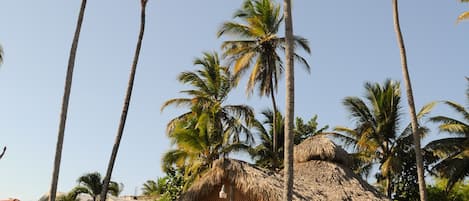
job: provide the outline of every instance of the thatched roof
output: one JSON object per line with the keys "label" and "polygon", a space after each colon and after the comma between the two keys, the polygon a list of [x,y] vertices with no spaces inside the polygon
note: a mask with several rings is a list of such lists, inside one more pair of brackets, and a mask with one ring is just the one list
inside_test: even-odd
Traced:
{"label": "thatched roof", "polygon": [[[346,153],[343,149],[334,145],[331,141],[324,137],[314,137],[318,142],[307,140],[295,148],[295,157],[298,157],[294,166],[294,189],[293,200],[298,201],[312,201],[337,200],[360,201],[365,200],[369,201],[388,200],[384,196],[358,176],[351,171],[343,162],[348,160]],[[188,201],[203,200],[212,201],[219,200],[213,196],[217,197],[222,184],[232,185],[236,189],[237,193],[244,195],[243,201],[278,201],[282,200],[283,185],[283,172],[275,172],[256,167],[248,163],[236,160],[225,159],[215,161],[212,168],[201,178],[197,181],[181,196],[180,201]],[[313,150],[304,150],[309,148]]]}
{"label": "thatched roof", "polygon": [[331,161],[348,166],[351,164],[351,160],[347,152],[338,146],[329,139],[323,135],[314,136],[309,138],[305,140],[300,144],[294,147],[294,158],[296,163],[307,162],[313,160]]}

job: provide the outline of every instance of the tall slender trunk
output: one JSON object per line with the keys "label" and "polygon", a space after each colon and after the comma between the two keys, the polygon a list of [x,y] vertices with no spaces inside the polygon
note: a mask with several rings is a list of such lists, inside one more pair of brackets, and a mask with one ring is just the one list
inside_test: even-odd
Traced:
{"label": "tall slender trunk", "polygon": [[424,173],[423,161],[421,151],[420,134],[418,130],[418,123],[416,115],[415,107],[412,89],[410,78],[408,70],[406,52],[403,38],[402,33],[400,28],[398,6],[398,0],[392,0],[393,8],[394,27],[396,32],[397,40],[400,50],[401,63],[402,67],[403,79],[405,83],[406,89],[407,98],[409,107],[409,112],[411,120],[412,129],[415,149],[417,171],[419,187],[420,201],[427,201],[426,187]]}
{"label": "tall slender trunk", "polygon": [[72,81],[76,55],[79,39],[81,28],[83,21],[87,0],[82,0],[80,11],[78,17],[76,28],[69,56],[68,64],[65,82],[64,91],[62,102],[59,127],[56,148],[52,178],[50,190],[49,195],[49,201],[55,201],[56,197],[57,188],[59,175],[62,152],[67,115],[70,95],[71,91]]}
{"label": "tall slender trunk", "polygon": [[131,70],[129,77],[128,84],[126,92],[125,99],[119,125],[118,130],[115,141],[112,151],[107,170],[106,175],[103,181],[103,188],[100,197],[100,201],[105,201],[106,199],[110,181],[113,169],[117,155],[120,143],[123,133],[126,121],[128,111],[130,103],[135,77],[137,66],[143,39],[145,26],[145,11],[146,5],[148,0],[141,0],[141,14],[140,29],[137,43],[132,65]]}
{"label": "tall slender trunk", "polygon": [[2,153],[0,155],[0,159],[3,157],[6,151],[7,147],[5,146],[3,149]]}
{"label": "tall slender trunk", "polygon": [[277,106],[274,91],[273,81],[271,79],[270,81],[270,92],[272,104],[273,110],[272,130],[273,143],[272,148],[273,153],[277,153],[278,147],[277,148],[278,142],[278,138],[277,129],[278,131],[277,124],[277,111],[278,113]]}
{"label": "tall slender trunk", "polygon": [[294,113],[294,78],[293,45],[293,28],[291,8],[291,0],[284,0],[285,29],[286,47],[286,91],[286,101],[285,128],[284,132],[285,136],[284,159],[285,174],[284,175],[284,184],[283,201],[292,201],[293,193],[294,176],[293,169],[293,131],[294,123],[293,125]]}

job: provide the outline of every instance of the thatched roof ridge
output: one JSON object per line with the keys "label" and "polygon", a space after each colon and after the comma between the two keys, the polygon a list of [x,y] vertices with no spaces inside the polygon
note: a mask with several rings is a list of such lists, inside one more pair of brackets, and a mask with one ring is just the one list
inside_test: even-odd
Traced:
{"label": "thatched roof ridge", "polygon": [[[371,201],[388,200],[375,190],[372,186],[368,184],[350,170],[342,165],[326,161],[310,161],[303,163],[296,163],[294,167],[295,176],[293,200],[297,201],[348,200],[354,200],[359,201],[364,200]],[[187,201],[202,200],[207,196],[213,194],[218,194],[222,183],[228,183],[232,185],[239,191],[245,195],[250,196],[244,201],[278,201],[282,200],[283,183],[283,172],[278,173],[255,167],[245,162],[228,159],[215,161],[211,169],[201,178],[197,181],[181,196],[180,201]]]}
{"label": "thatched roof ridge", "polygon": [[307,162],[313,160],[317,160],[330,161],[334,162],[348,166],[351,164],[351,160],[347,152],[339,146],[338,146],[329,139],[323,135],[319,135],[308,138],[294,148],[294,158],[296,163]]}

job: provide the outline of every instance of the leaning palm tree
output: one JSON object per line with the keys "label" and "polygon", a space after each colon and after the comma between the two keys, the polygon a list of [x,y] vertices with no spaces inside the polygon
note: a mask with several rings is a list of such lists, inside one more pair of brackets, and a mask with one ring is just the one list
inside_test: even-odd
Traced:
{"label": "leaning palm tree", "polygon": [[[234,79],[228,68],[224,67],[220,65],[219,56],[215,53],[204,53],[203,58],[199,58],[195,60],[194,64],[201,67],[201,70],[182,72],[177,79],[182,83],[190,85],[193,89],[181,91],[191,97],[186,98],[175,98],[167,101],[162,105],[162,110],[171,105],[176,106],[187,106],[190,110],[175,118],[168,123],[167,130],[167,134],[176,148],[167,152],[163,158],[164,168],[170,167],[175,164],[180,168],[184,168],[186,176],[189,175],[192,181],[197,175],[210,166],[212,161],[226,155],[231,152],[242,148],[246,148],[255,141],[250,131],[251,124],[255,121],[253,111],[249,106],[243,105],[224,105],[229,93],[234,86]],[[190,185],[189,181],[186,185]]]}
{"label": "leaning palm tree", "polygon": [[[79,182],[79,187],[81,187],[81,193],[90,195],[94,201],[98,200],[98,198],[100,198],[100,194],[102,194],[103,190],[103,181],[100,173],[96,172],[92,172],[94,173],[88,173],[83,175],[77,179],[78,184]],[[119,194],[122,190],[122,186],[115,182],[111,181],[109,187],[109,191],[108,193],[114,196],[118,196]],[[103,199],[99,199],[100,200],[105,200]]]}
{"label": "leaning palm tree", "polygon": [[[460,22],[465,20],[469,20],[469,11],[465,11],[467,12],[464,12],[458,16],[457,22]],[[465,3],[469,2],[469,0],[459,0],[463,3]]]}
{"label": "leaning palm tree", "polygon": [[74,67],[75,63],[75,59],[78,45],[80,33],[85,11],[87,0],[82,0],[80,10],[72,44],[69,57],[67,70],[65,82],[64,93],[62,103],[58,133],[58,137],[56,147],[54,162],[54,166],[52,174],[52,178],[50,190],[50,201],[55,201],[57,189],[60,167],[64,137],[69,101],[71,90],[73,74]]}
{"label": "leaning palm tree", "polygon": [[[400,109],[400,90],[399,83],[388,80],[383,85],[368,83],[365,84],[366,94],[366,102],[358,97],[346,97],[343,102],[356,124],[355,128],[349,128],[341,126],[335,128],[336,133],[329,133],[343,141],[346,146],[350,146],[357,152],[353,155],[358,163],[353,169],[360,171],[366,175],[369,171],[373,164],[379,164],[378,180],[383,182],[386,195],[391,198],[393,188],[392,177],[402,170],[402,159],[404,155],[410,153],[414,148],[412,144],[413,131],[410,124],[399,134],[399,121],[402,116]],[[431,103],[424,106],[417,115],[419,119],[430,112],[436,103]],[[422,135],[427,132],[426,128],[420,126],[419,130]]]}
{"label": "leaning palm tree", "polygon": [[407,62],[407,58],[406,51],[402,34],[400,26],[399,17],[398,0],[392,0],[393,9],[394,27],[400,52],[402,70],[404,83],[405,83],[407,98],[409,109],[409,113],[411,121],[415,148],[416,162],[418,179],[420,199],[421,201],[425,201],[427,200],[425,179],[424,174],[423,159],[421,149],[420,135],[418,132],[418,124],[416,112],[413,95],[410,77],[408,70]]}
{"label": "leaning palm tree", "polygon": [[135,76],[141,48],[144,34],[145,26],[145,11],[148,0],[140,0],[141,8],[140,26],[138,39],[129,77],[125,98],[118,129],[114,145],[112,151],[107,170],[106,175],[104,179],[103,190],[101,196],[105,201],[107,194],[108,188],[115,162],[124,130],[128,111],[131,99]]}
{"label": "leaning palm tree", "polygon": [[[246,88],[248,95],[251,95],[256,87],[260,96],[270,96],[274,113],[278,111],[275,96],[278,81],[283,71],[283,66],[282,61],[278,53],[279,50],[284,51],[286,47],[285,43],[285,38],[277,36],[281,22],[283,21],[283,16],[281,15],[280,6],[269,0],[245,0],[241,9],[235,12],[234,19],[239,19],[241,23],[235,21],[225,22],[220,29],[218,33],[218,37],[225,35],[232,35],[236,37],[236,40],[225,41],[221,46],[224,51],[224,55],[232,66],[234,72],[237,77],[242,75],[252,67]],[[295,46],[299,46],[308,53],[310,53],[310,48],[306,39],[298,36],[293,36]],[[292,53],[296,59],[304,64],[309,73],[309,65],[304,58],[294,53]],[[278,145],[277,138],[278,130],[274,125],[273,151]]]}
{"label": "leaning palm tree", "polygon": [[285,170],[284,181],[284,185],[283,200],[291,201],[293,196],[293,183],[294,179],[293,168],[293,160],[294,126],[294,82],[294,43],[293,26],[292,17],[291,0],[284,0],[285,28],[286,54],[286,95],[285,130],[284,128],[285,138],[284,164]]}
{"label": "leaning palm tree", "polygon": [[[441,160],[438,160],[433,168],[440,176],[448,179],[446,190],[448,193],[458,181],[461,181],[469,175],[469,110],[463,106],[453,101],[445,101],[444,103],[462,116],[462,120],[455,118],[444,116],[438,116],[431,118],[431,121],[438,123],[440,132],[445,132],[455,136],[456,137],[452,137],[436,140],[431,142],[424,148],[431,152]],[[469,84],[466,93],[467,99],[469,104]]]}

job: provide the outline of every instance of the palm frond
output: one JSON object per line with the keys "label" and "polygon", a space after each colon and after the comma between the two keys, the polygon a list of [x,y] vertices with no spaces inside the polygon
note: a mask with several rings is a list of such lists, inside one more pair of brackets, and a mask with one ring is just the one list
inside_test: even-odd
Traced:
{"label": "palm frond", "polygon": [[175,99],[171,99],[163,103],[163,104],[160,109],[160,111],[162,111],[167,107],[171,105],[174,105],[175,107],[186,106],[188,107],[192,105],[192,102],[193,100],[189,98],[173,98]]}
{"label": "palm frond", "polygon": [[356,147],[357,143],[357,138],[355,138],[359,135],[354,130],[349,128],[338,126],[334,128],[334,131],[338,131],[336,132],[332,132],[322,133],[337,139],[344,143],[344,146],[349,147],[353,147],[354,149],[358,148]]}
{"label": "palm frond", "polygon": [[432,102],[431,102],[423,106],[420,110],[417,115],[417,119],[420,119],[424,117],[430,113],[437,104],[439,102],[434,101]]}
{"label": "palm frond", "polygon": [[462,135],[468,135],[469,131],[469,125],[465,124],[465,123],[455,119],[449,117],[443,116],[438,116],[430,118],[431,121],[436,123],[440,123],[439,128],[441,133],[442,132],[447,132],[451,134]]}
{"label": "palm frond", "polygon": [[466,20],[469,20],[469,11],[465,12],[464,12],[458,16],[457,23],[459,23]]}
{"label": "palm frond", "polygon": [[255,37],[250,27],[239,23],[233,22],[224,22],[221,27],[217,33],[217,37],[221,37],[223,35],[228,34],[235,35],[239,35],[243,37],[250,38]]}
{"label": "palm frond", "polygon": [[371,112],[367,106],[364,101],[357,97],[346,97],[343,101],[343,103],[347,110],[351,112],[351,117],[358,122],[371,122],[375,123],[375,122],[371,114]]}
{"label": "palm frond", "polygon": [[425,151],[432,153],[440,158],[444,158],[448,157],[456,152],[457,153],[463,150],[464,143],[467,139],[468,138],[461,137],[457,137],[455,138],[446,138],[435,140],[427,144],[424,148]]}
{"label": "palm frond", "polygon": [[455,102],[451,101],[444,101],[445,104],[451,107],[451,108],[457,112],[462,115],[462,117],[469,121],[469,113],[464,106],[461,105]]}
{"label": "palm frond", "polygon": [[188,157],[188,153],[184,151],[177,149],[172,149],[174,150],[170,150],[165,153],[162,158],[162,168],[164,172],[166,172],[171,169],[172,166],[175,165],[179,167],[183,167],[185,164],[186,158]]}

